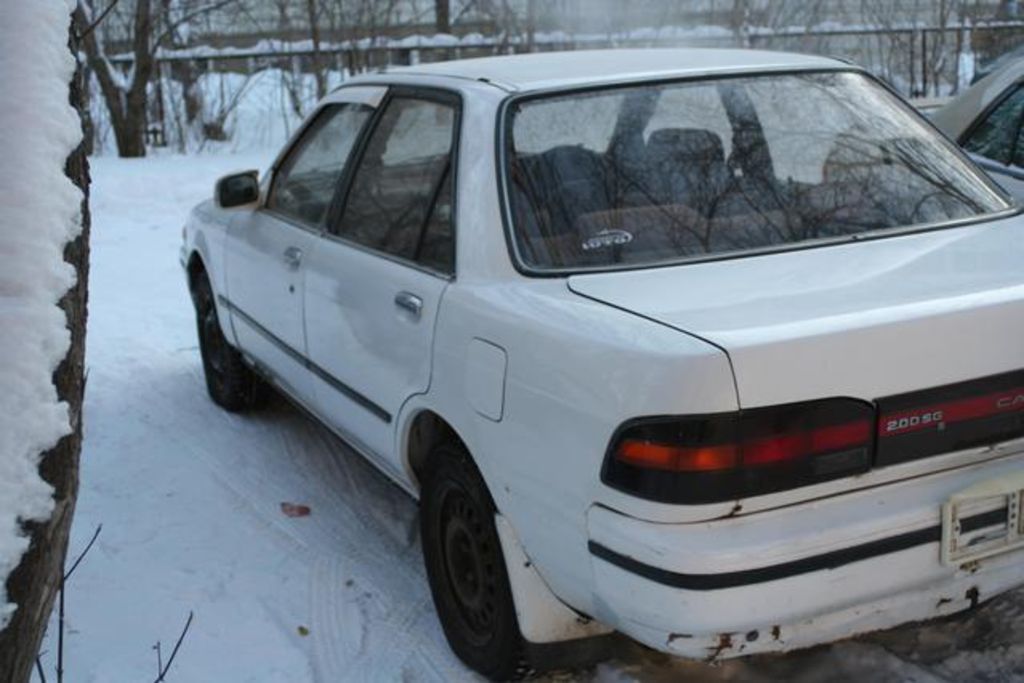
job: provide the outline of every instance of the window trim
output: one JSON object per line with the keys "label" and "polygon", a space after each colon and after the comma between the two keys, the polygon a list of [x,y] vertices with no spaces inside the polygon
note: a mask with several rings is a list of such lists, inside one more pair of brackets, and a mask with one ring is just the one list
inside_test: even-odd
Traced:
{"label": "window trim", "polygon": [[[319,107],[313,112],[296,133],[294,138],[275,162],[270,171],[266,195],[259,204],[257,210],[263,211],[277,219],[314,234],[322,234],[330,221],[338,190],[366,132],[367,127],[376,114],[375,109],[366,103],[354,102],[329,102]],[[312,134],[330,112],[343,110],[348,107],[353,107],[357,109],[368,109],[370,114],[358,132],[354,143],[342,168],[338,183],[332,194],[320,226],[315,226],[296,217],[282,212],[274,207],[270,206],[270,202],[283,171],[297,154],[301,153],[308,135]]]}
{"label": "window trim", "polygon": [[[458,267],[458,186],[462,132],[462,119],[464,100],[462,93],[456,89],[437,86],[414,86],[390,83],[387,91],[366,125],[343,174],[335,200],[329,209],[321,237],[449,281],[455,281]],[[370,141],[377,129],[385,111],[394,99],[409,99],[430,101],[450,106],[454,109],[453,132],[446,173],[451,173],[452,191],[451,227],[452,235],[452,265],[451,272],[438,271],[413,259],[409,259],[368,246],[342,236],[337,233],[357,172],[361,165]],[[440,184],[432,191],[430,207],[426,215],[424,229],[435,208],[444,176]]]}
{"label": "window trim", "polygon": [[[813,67],[803,68],[762,69],[690,76],[644,79],[627,79],[594,85],[589,84],[548,88],[506,96],[498,106],[495,124],[495,158],[499,205],[509,257],[515,270],[527,278],[564,278],[579,274],[618,272],[673,267],[690,264],[722,261],[825,247],[933,231],[993,221],[1024,213],[1024,205],[1019,204],[970,158],[966,151],[948,138],[930,120],[919,113],[890,85],[862,68],[844,65],[830,68]],[[846,236],[821,238],[758,248],[668,259],[659,262],[559,268],[540,268],[527,264],[520,252],[515,236],[509,189],[511,154],[510,149],[513,118],[510,114],[511,107],[528,101],[572,94],[579,94],[633,87],[655,86],[767,76],[803,75],[822,73],[851,73],[867,78],[893,97],[896,106],[903,109],[932,131],[943,145],[969,167],[975,169],[983,184],[1009,205],[1005,210],[959,219],[892,228],[882,228]]]}

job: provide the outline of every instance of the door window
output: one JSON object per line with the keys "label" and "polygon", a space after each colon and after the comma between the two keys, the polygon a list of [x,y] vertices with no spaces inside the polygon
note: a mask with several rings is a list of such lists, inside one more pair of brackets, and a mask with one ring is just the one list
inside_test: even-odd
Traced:
{"label": "door window", "polygon": [[453,241],[452,218],[452,149],[455,131],[456,109],[450,103],[400,96],[391,99],[370,138],[353,180],[336,234],[364,246],[444,272],[451,272]]}
{"label": "door window", "polygon": [[971,152],[1007,165],[1014,157],[1014,148],[1021,126],[1021,119],[1024,114],[1024,89],[1018,88],[986,116],[982,122],[975,127],[963,144],[964,148]]}
{"label": "door window", "polygon": [[450,169],[446,173],[422,236],[416,257],[420,263],[439,272],[454,273],[454,235],[452,230],[453,216],[452,174]]}
{"label": "door window", "polygon": [[370,108],[360,105],[346,104],[329,107],[323,111],[295,145],[277,173],[267,205],[269,209],[314,228],[322,226],[339,183],[345,164],[371,112]]}

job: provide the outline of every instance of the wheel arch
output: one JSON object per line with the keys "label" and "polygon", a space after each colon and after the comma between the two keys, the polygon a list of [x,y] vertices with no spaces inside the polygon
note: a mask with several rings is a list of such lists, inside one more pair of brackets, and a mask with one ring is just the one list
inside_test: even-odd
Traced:
{"label": "wheel arch", "polygon": [[219,322],[223,333],[229,344],[238,348],[238,341],[235,334],[234,323],[230,311],[220,299],[215,281],[215,273],[211,271],[208,265],[209,257],[204,251],[205,241],[201,239],[201,235],[197,235],[197,243],[190,248],[185,265],[187,285],[190,297],[196,305],[196,287],[201,278],[205,277],[211,290],[214,305],[217,309]]}
{"label": "wheel arch", "polygon": [[188,285],[191,293],[194,289],[198,278],[203,275],[209,276],[208,271],[202,256],[197,249],[193,249],[188,258],[186,269],[188,280]]}
{"label": "wheel arch", "polygon": [[526,552],[510,519],[503,515],[479,460],[455,426],[433,407],[423,405],[411,411],[403,423],[402,454],[405,467],[415,492],[419,494],[431,451],[440,443],[453,442],[461,446],[479,473],[497,509],[495,518],[496,528],[506,566],[519,629],[529,648],[535,648],[550,644],[573,645],[557,651],[551,651],[545,656],[554,656],[556,662],[563,657],[576,657],[583,651],[585,657],[593,658],[593,644],[601,642],[600,637],[610,633],[611,629],[569,606],[554,594],[538,568]]}
{"label": "wheel arch", "polygon": [[455,442],[463,447],[479,471],[480,467],[467,442],[449,420],[445,419],[440,413],[429,407],[424,406],[415,409],[405,420],[400,442],[402,460],[413,489],[419,493],[429,454],[439,443]]}

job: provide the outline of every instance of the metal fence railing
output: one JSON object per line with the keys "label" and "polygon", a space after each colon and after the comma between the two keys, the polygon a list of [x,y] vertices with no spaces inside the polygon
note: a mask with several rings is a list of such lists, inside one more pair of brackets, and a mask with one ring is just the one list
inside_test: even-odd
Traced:
{"label": "metal fence railing", "polygon": [[[317,52],[307,43],[264,43],[252,48],[224,48],[217,50],[203,47],[161,51],[156,58],[159,63],[190,62],[203,71],[232,71],[249,74],[272,65],[307,74],[317,67],[357,73],[390,66],[520,52],[612,47],[660,47],[680,45],[734,47],[743,42],[747,47],[835,56],[864,66],[908,96],[934,96],[947,94],[962,84],[961,67],[965,58],[976,63],[985,63],[1024,43],[1024,22],[1005,22],[981,26],[871,28],[792,30],[753,30],[741,39],[727,30],[696,34],[654,32],[652,36],[550,34],[531,39],[524,37],[457,39],[438,43],[429,38],[365,40],[323,44]],[[128,71],[132,61],[130,53],[113,56],[110,61]]]}

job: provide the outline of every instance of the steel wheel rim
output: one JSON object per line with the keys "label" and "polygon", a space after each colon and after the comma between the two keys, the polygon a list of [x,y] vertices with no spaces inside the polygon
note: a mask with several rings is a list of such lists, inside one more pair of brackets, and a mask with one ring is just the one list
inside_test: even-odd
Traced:
{"label": "steel wheel rim", "polygon": [[463,490],[453,488],[442,498],[440,540],[443,567],[452,596],[468,636],[477,645],[486,643],[493,637],[497,610],[497,548],[488,536],[485,524],[485,517],[477,504]]}

